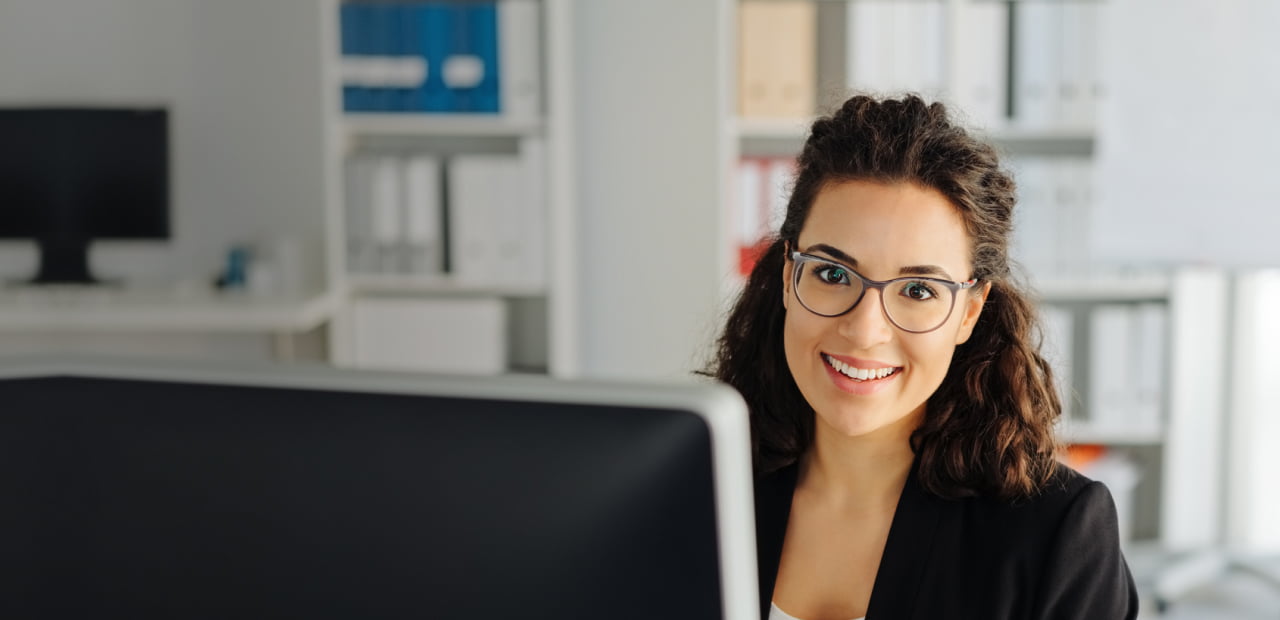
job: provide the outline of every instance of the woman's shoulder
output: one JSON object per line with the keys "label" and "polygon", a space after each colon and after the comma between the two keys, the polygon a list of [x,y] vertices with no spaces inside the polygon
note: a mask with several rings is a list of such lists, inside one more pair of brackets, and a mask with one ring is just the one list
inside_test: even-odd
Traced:
{"label": "woman's shoulder", "polygon": [[1100,491],[1105,492],[1105,486],[1089,478],[1061,462],[1055,462],[1053,473],[1049,479],[1038,491],[1025,501],[1046,503],[1055,506],[1066,506],[1077,500],[1081,494],[1092,494]]}
{"label": "woman's shoulder", "polygon": [[1051,476],[1036,492],[1028,496],[1012,499],[988,497],[975,497],[962,501],[966,512],[979,513],[994,526],[1001,527],[1013,526],[1017,523],[1029,523],[1043,526],[1060,522],[1061,518],[1072,512],[1114,512],[1114,504],[1108,489],[1101,483],[1089,478],[1064,464],[1056,463]]}

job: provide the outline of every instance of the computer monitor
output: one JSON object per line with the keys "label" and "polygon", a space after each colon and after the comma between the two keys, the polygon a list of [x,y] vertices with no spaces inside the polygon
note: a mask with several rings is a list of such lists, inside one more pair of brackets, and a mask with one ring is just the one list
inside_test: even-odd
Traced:
{"label": "computer monitor", "polygon": [[748,427],[744,405],[733,390],[715,385],[681,386],[571,382],[529,377],[451,378],[305,368],[197,368],[55,361],[0,366],[0,617],[201,618],[205,617],[758,619]]}
{"label": "computer monitor", "polygon": [[0,108],[0,239],[33,239],[39,248],[39,266],[33,284],[95,283],[89,264],[88,247],[94,239],[169,239],[170,232],[168,112],[161,108]]}

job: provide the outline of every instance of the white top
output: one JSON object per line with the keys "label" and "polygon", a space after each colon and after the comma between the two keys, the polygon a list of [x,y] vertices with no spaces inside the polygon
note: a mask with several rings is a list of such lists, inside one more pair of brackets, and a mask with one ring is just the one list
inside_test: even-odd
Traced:
{"label": "white top", "polygon": [[[776,604],[771,602],[771,606],[768,620],[801,620],[788,614],[779,608]],[[855,619],[853,620],[865,620],[865,615],[864,617]]]}

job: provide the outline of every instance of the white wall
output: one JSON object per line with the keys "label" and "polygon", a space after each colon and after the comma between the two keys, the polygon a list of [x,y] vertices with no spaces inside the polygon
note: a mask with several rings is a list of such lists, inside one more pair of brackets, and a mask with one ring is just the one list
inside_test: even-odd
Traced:
{"label": "white wall", "polygon": [[685,375],[699,364],[698,356],[710,341],[718,320],[716,309],[727,262],[721,239],[725,157],[722,129],[728,110],[721,84],[726,66],[721,51],[733,48],[717,38],[724,32],[722,0],[690,2],[686,0],[579,0],[574,3],[575,57],[574,71],[579,227],[580,366],[583,375],[601,377],[672,377]]}
{"label": "white wall", "polygon": [[[318,285],[322,274],[323,208],[322,108],[320,97],[319,3],[312,0],[218,0],[6,0],[0,4],[0,105],[48,104],[167,105],[171,108],[173,241],[166,245],[136,242],[99,242],[93,249],[93,265],[100,276],[156,280],[209,280],[219,268],[227,246],[236,242],[265,242],[281,236],[295,237],[302,246],[307,280]],[[35,266],[32,244],[0,244],[0,276],[28,276]]]}
{"label": "white wall", "polygon": [[1134,264],[1202,263],[1226,266],[1280,265],[1280,247],[1276,232],[1280,227],[1280,73],[1280,4],[1271,0],[1129,0],[1106,3],[1114,20],[1105,35],[1104,70],[1109,92],[1099,126],[1099,204],[1093,220],[1093,252],[1100,261]]}

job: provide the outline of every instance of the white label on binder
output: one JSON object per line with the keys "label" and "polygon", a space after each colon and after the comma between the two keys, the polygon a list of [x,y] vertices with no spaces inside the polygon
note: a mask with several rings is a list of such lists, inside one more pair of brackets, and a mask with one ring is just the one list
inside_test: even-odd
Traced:
{"label": "white label on binder", "polygon": [[479,85],[485,76],[485,68],[483,60],[479,56],[471,55],[451,55],[444,60],[442,66],[442,77],[445,85],[449,88],[458,89],[473,88]]}

